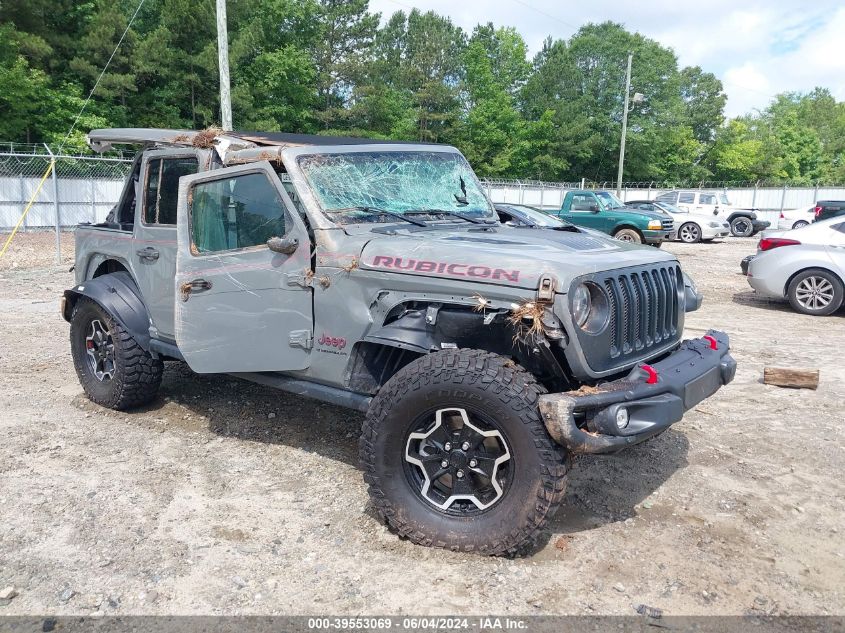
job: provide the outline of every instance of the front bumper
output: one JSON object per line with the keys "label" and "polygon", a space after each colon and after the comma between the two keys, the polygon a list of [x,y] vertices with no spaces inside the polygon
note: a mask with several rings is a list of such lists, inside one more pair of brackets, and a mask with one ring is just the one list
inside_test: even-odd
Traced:
{"label": "front bumper", "polygon": [[751,221],[753,230],[752,235],[756,234],[770,226],[770,222],[761,220],[755,219]]}
{"label": "front bumper", "polygon": [[[711,329],[704,338],[685,340],[676,351],[657,363],[636,366],[626,378],[599,385],[593,393],[572,392],[547,394],[540,397],[539,407],[547,429],[554,440],[574,454],[613,453],[651,438],[681,419],[684,413],[734,379],[737,364],[729,353],[729,336]],[[616,419],[627,414],[628,424],[620,429]]]}
{"label": "front bumper", "polygon": [[642,230],[644,244],[660,244],[664,241],[669,240],[672,233],[672,231],[662,230]]}
{"label": "front bumper", "polygon": [[722,222],[720,226],[713,227],[708,224],[706,226],[702,226],[702,239],[712,239],[721,237],[725,237],[730,234],[730,225],[726,222]]}

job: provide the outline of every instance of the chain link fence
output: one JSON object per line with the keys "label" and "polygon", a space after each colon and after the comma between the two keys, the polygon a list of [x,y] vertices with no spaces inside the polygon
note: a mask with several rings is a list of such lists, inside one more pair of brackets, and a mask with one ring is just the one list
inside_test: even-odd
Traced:
{"label": "chain link fence", "polygon": [[[91,155],[54,155],[47,146],[15,146],[13,151],[5,151],[5,146],[0,145],[0,231],[9,231],[17,224],[31,201],[31,207],[18,230],[25,230],[72,228],[82,222],[101,222],[119,199],[124,180],[131,165],[131,157],[118,154],[105,156]],[[39,190],[40,181],[49,170],[49,175]]]}

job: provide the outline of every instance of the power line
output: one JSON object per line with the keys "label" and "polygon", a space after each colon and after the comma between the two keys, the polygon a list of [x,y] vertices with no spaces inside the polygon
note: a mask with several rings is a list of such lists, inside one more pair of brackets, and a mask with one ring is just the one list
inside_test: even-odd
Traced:
{"label": "power line", "polygon": [[537,8],[521,0],[511,0],[515,3],[532,10],[544,16],[554,20],[577,31],[580,27],[574,25],[565,21],[558,17],[554,15]]}
{"label": "power line", "polygon": [[141,0],[129,21],[123,33],[120,38],[87,97],[67,134],[63,140],[59,148],[59,154],[75,128],[106,71],[139,12],[146,0]]}

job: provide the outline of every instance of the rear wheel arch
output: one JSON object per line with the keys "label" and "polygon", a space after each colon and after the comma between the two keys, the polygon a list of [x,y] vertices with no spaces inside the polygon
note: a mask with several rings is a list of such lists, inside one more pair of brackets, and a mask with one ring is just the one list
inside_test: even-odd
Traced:
{"label": "rear wheel arch", "polygon": [[149,314],[137,285],[129,272],[124,270],[106,274],[85,281],[64,292],[62,315],[70,323],[75,306],[82,297],[86,297],[97,304],[122,326],[145,351],[149,351]]}
{"label": "rear wheel arch", "polygon": [[76,269],[84,271],[84,279],[88,280],[100,277],[104,275],[119,272],[125,272],[131,275],[131,269],[129,264],[124,258],[110,254],[99,252],[90,253],[83,265],[77,265]]}
{"label": "rear wheel arch", "polygon": [[125,272],[131,275],[131,274],[126,265],[118,259],[113,258],[104,259],[100,264],[98,264],[89,278],[93,279],[104,275],[119,272]]}
{"label": "rear wheel arch", "polygon": [[728,216],[727,221],[728,223],[732,223],[736,218],[743,217],[751,220],[751,214],[746,212],[733,212]]}

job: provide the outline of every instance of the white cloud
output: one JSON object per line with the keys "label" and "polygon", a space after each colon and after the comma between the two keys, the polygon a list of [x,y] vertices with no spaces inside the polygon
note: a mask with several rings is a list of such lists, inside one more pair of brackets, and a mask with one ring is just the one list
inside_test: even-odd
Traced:
{"label": "white cloud", "polygon": [[727,114],[734,115],[765,107],[776,93],[787,91],[807,91],[818,85],[827,87],[841,100],[845,100],[845,57],[842,53],[842,35],[845,31],[845,8],[840,0],[817,0],[810,5],[802,0],[746,0],[740,5],[734,0],[710,0],[706,2],[686,2],[675,0],[647,0],[635,3],[621,0],[595,0],[588,4],[569,5],[553,0],[474,0],[459,2],[452,0],[370,0],[371,9],[387,15],[414,7],[450,16],[456,24],[471,32],[476,23],[491,21],[498,25],[517,27],[534,53],[548,34],[556,38],[568,38],[583,23],[613,20],[673,48],[681,65],[698,65],[721,78],[728,95]]}

